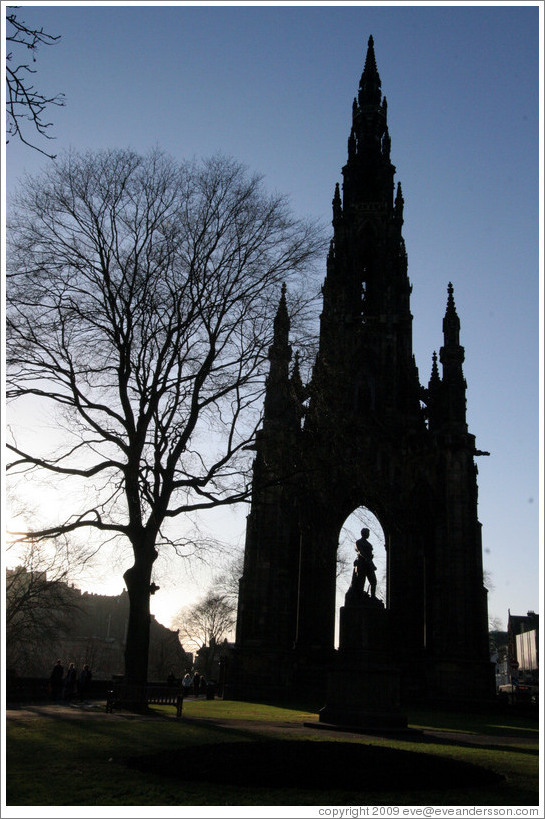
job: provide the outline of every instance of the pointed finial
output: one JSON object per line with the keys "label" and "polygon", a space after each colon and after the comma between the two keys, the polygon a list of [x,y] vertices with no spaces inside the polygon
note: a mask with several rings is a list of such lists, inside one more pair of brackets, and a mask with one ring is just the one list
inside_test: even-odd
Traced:
{"label": "pointed finial", "polygon": [[365,66],[361,77],[358,101],[360,106],[367,105],[379,105],[381,101],[381,81],[378,73],[374,49],[374,41],[371,35],[368,41],[368,48],[365,62]]}
{"label": "pointed finial", "polygon": [[374,73],[377,71],[376,60],[374,50],[374,41],[372,35],[368,38],[368,47],[366,56],[366,60],[364,69],[364,73]]}
{"label": "pointed finial", "polygon": [[333,199],[332,203],[333,207],[333,220],[338,219],[341,215],[341,193],[338,181],[335,184],[335,192],[333,195]]}
{"label": "pointed finial", "polygon": [[453,294],[453,286],[450,281],[448,284],[448,294],[446,310],[443,322],[443,329],[445,342],[445,346],[450,345],[459,346],[459,342],[460,320],[457,314]]}
{"label": "pointed finial", "polygon": [[440,349],[440,360],[443,367],[443,377],[442,382],[445,393],[445,422],[449,429],[467,433],[466,408],[466,383],[463,372],[463,365],[465,354],[464,347],[460,345],[460,320],[457,314],[453,294],[453,284],[448,282],[448,295],[446,312],[443,321],[444,344]]}
{"label": "pointed finial", "polygon": [[394,205],[394,214],[396,219],[402,223],[403,221],[403,211],[404,201],[402,193],[401,183],[398,181],[396,195]]}
{"label": "pointed finial", "polygon": [[428,384],[428,388],[424,390],[424,399],[427,406],[426,412],[428,419],[428,425],[430,430],[435,430],[440,422],[441,398],[441,392],[442,384],[437,364],[438,356],[435,350],[432,357],[432,366],[430,378]]}
{"label": "pointed finial", "polygon": [[274,323],[274,330],[275,338],[278,339],[279,335],[287,337],[289,332],[290,324],[287,308],[286,297],[286,290],[287,290],[285,282],[282,282],[281,295]]}
{"label": "pointed finial", "polygon": [[456,309],[453,294],[453,285],[449,281],[447,290],[448,292],[447,304],[446,313],[448,315],[456,315]]}
{"label": "pointed finial", "polygon": [[439,383],[440,379],[439,373],[437,361],[438,361],[438,357],[436,351],[434,351],[432,357],[432,367],[429,385],[430,385],[430,389],[434,384]]}
{"label": "pointed finial", "polygon": [[292,371],[291,380],[292,386],[299,398],[299,394],[303,392],[303,387],[300,370],[300,356],[297,350],[294,357],[294,363]]}
{"label": "pointed finial", "polygon": [[336,183],[335,188],[334,196],[332,201],[333,213],[333,223],[334,225],[341,219],[342,215],[342,208],[340,192],[339,183]]}
{"label": "pointed finial", "polygon": [[287,307],[286,296],[286,284],[282,283],[281,295],[273,324],[273,342],[269,349],[269,360],[277,362],[281,360],[288,362],[291,358],[291,348],[289,344],[290,320]]}

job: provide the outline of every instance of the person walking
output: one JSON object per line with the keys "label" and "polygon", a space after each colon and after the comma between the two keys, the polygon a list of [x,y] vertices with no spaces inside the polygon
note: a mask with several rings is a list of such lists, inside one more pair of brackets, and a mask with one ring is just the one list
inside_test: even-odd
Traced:
{"label": "person walking", "polygon": [[64,668],[60,659],[58,659],[52,670],[50,677],[51,694],[53,699],[56,700],[60,699],[63,685]]}
{"label": "person walking", "polygon": [[80,700],[84,700],[89,692],[92,675],[88,664],[85,664],[80,674],[78,682],[78,691]]}
{"label": "person walking", "polygon": [[191,676],[187,671],[182,680],[182,684],[183,696],[186,697],[188,696],[192,687],[193,683]]}
{"label": "person walking", "polygon": [[75,667],[74,663],[70,663],[66,674],[64,690],[64,699],[68,701],[72,698],[75,692],[77,677],[77,671]]}
{"label": "person walking", "polygon": [[193,692],[196,699],[199,695],[200,680],[200,676],[196,671],[193,678]]}

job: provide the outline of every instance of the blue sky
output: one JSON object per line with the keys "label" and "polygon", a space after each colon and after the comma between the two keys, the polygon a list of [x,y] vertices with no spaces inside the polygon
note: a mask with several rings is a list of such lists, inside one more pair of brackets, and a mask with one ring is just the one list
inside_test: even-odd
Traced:
{"label": "blue sky", "polygon": [[[508,609],[517,614],[540,609],[539,528],[541,493],[539,485],[539,321],[540,317],[539,202],[539,5],[368,5],[236,6],[84,5],[20,4],[19,17],[62,38],[58,44],[38,51],[36,84],[47,93],[65,92],[67,106],[51,110],[56,139],[43,147],[56,151],[129,146],[141,152],[158,145],[179,159],[225,152],[265,175],[266,186],[289,195],[294,211],[330,222],[333,190],[346,160],[352,101],[357,92],[369,35],[373,35],[383,93],[387,96],[392,155],[405,200],[404,231],[413,288],[414,350],[422,384],[428,384],[432,352],[440,348],[448,282],[452,280],[466,356],[468,423],[480,449],[490,451],[490,458],[479,458],[479,517],[482,523],[485,567],[492,577],[489,612],[506,623]],[[23,172],[37,172],[51,160],[12,140],[6,149],[8,196]],[[163,602],[153,600],[161,620],[202,591],[182,571],[164,582]],[[239,541],[244,528],[244,514],[227,513],[234,540]],[[111,594],[122,590],[121,569],[117,583]]]}

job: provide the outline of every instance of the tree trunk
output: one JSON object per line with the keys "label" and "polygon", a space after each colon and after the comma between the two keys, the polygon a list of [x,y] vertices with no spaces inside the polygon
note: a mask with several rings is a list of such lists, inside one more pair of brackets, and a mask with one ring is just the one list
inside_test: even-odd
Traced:
{"label": "tree trunk", "polygon": [[129,598],[129,617],[126,640],[125,653],[125,682],[132,684],[145,684],[147,680],[150,633],[150,589],[152,569],[157,553],[153,545],[135,547],[133,543],[134,551],[134,565],[124,573],[124,579],[127,587]]}

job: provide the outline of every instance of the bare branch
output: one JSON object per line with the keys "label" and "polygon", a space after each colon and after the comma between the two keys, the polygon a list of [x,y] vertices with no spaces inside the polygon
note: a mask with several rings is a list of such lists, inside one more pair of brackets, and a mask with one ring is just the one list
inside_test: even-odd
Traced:
{"label": "bare branch", "polygon": [[136,565],[124,574],[130,594],[133,575],[139,577],[141,606],[149,604],[149,578],[158,547],[180,541],[164,534],[163,525],[184,514],[249,500],[251,449],[259,423],[275,317],[283,283],[289,286],[295,331],[300,324],[304,340],[306,309],[316,288],[307,285],[312,266],[324,247],[318,226],[293,217],[284,197],[267,195],[260,179],[232,160],[220,156],[204,161],[178,164],[157,150],[143,157],[128,150],[68,155],[40,177],[26,180],[14,202],[8,227],[7,309],[6,313],[7,363],[6,390],[13,419],[19,402],[39,400],[60,411],[57,450],[27,443],[14,423],[10,472],[62,477],[72,486],[86,485],[96,498],[84,511],[32,533],[39,538],[89,528],[126,535],[132,545]]}
{"label": "bare branch", "polygon": [[51,158],[56,158],[27,139],[24,123],[28,121],[38,134],[48,139],[55,138],[47,131],[53,124],[44,120],[44,115],[50,105],[65,106],[64,94],[60,93],[49,97],[36,90],[30,77],[37,72],[22,58],[15,57],[23,50],[31,53],[33,63],[36,62],[36,51],[40,45],[52,45],[61,38],[46,33],[42,29],[31,29],[25,23],[17,19],[16,12],[12,11],[6,14],[7,33],[6,38],[8,50],[6,56],[6,132],[9,137],[16,136],[26,145]]}

